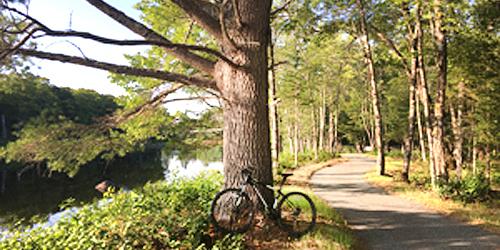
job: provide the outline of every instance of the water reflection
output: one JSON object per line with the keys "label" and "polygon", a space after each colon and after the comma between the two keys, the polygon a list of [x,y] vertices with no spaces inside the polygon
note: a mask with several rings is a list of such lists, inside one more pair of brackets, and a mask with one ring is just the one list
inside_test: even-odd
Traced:
{"label": "water reflection", "polygon": [[170,154],[162,151],[161,156],[161,164],[164,170],[164,177],[167,181],[171,180],[175,178],[180,178],[184,177],[191,178],[196,176],[200,174],[201,172],[209,170],[214,170],[223,173],[223,164],[221,161],[211,162],[205,162],[198,159],[190,160],[182,160],[178,154]]}
{"label": "water reflection", "polygon": [[[162,176],[165,180],[170,181],[176,178],[191,178],[196,176],[205,171],[212,170],[223,172],[223,165],[221,161],[211,161],[196,159],[191,159],[183,157],[177,152],[169,152],[162,150],[159,157],[156,157],[155,164],[150,164],[154,166],[139,167],[135,164],[130,164],[136,166],[132,170],[127,168],[123,169],[122,166],[113,167],[108,170],[113,181],[122,187],[133,188],[150,181],[158,180],[156,172],[161,172]],[[31,228],[46,227],[52,226],[63,218],[67,218],[79,210],[76,206],[62,211],[48,213],[46,222],[33,224]],[[86,197],[93,197],[94,200],[99,194],[93,188],[89,189],[86,184],[84,192],[88,193]],[[6,228],[1,226],[3,220],[0,216],[0,240],[5,237],[9,237]],[[104,205],[110,201],[100,200],[99,205]],[[82,200],[78,199],[76,200],[89,202],[93,199],[88,199]],[[93,180],[96,184],[98,181],[94,176]],[[51,204],[56,206],[59,204]],[[71,197],[79,196],[77,195]]]}

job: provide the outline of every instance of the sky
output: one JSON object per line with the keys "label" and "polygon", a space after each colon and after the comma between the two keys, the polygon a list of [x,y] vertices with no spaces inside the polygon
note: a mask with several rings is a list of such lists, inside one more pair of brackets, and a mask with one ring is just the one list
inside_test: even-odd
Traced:
{"label": "sky", "polygon": [[[84,0],[31,0],[29,6],[29,13],[52,29],[59,30],[65,30],[69,29],[88,32],[115,39],[138,39],[139,37],[102,13]],[[86,67],[45,60],[33,59],[35,65],[32,69],[35,74],[48,78],[53,85],[75,88],[82,88],[93,89],[102,94],[122,95],[126,92],[119,86],[110,83],[107,72]],[[36,40],[39,45],[38,49],[45,51],[61,53],[78,56],[82,56],[80,49],[86,57],[117,64],[127,64],[123,54],[134,54],[147,48],[146,47],[128,46],[124,47],[120,46],[105,45],[88,40],[75,38],[41,38]],[[132,0],[107,0],[108,3],[124,12],[135,19],[139,19],[140,13],[132,7],[138,1]]]}
{"label": "sky", "polygon": [[[54,30],[71,30],[88,32],[108,38],[119,39],[142,39],[95,8],[84,0],[29,0],[29,14]],[[102,94],[107,94],[118,96],[127,94],[124,89],[110,82],[106,71],[71,64],[33,58],[32,72],[38,75],[49,79],[52,85],[63,87],[92,89]],[[146,50],[149,46],[122,46],[106,45],[89,40],[78,38],[53,38],[48,37],[36,39],[39,50],[76,56],[82,56],[82,51],[85,57],[101,61],[124,65],[128,64],[123,54],[134,54]],[[191,113],[200,113],[208,106],[197,101],[169,102],[167,109],[170,113],[191,111]],[[107,3],[122,11],[134,19],[139,20],[141,13],[133,7],[139,0],[106,0]],[[171,98],[178,98],[187,97],[186,93],[181,92],[172,94]],[[217,104],[210,102],[212,105]]]}

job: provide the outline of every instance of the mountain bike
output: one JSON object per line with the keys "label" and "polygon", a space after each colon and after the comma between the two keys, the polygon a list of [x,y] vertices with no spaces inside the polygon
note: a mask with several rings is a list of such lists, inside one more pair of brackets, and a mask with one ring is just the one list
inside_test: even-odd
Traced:
{"label": "mountain bike", "polygon": [[[251,172],[245,169],[242,172],[244,183],[238,188],[229,188],[217,193],[212,202],[211,209],[211,217],[214,227],[219,231],[226,233],[242,233],[248,230],[252,225],[257,207],[250,197],[250,193],[246,190],[253,190],[257,197],[257,201],[262,204],[264,215],[277,222],[278,225],[292,237],[299,237],[311,231],[314,227],[316,223],[316,208],[310,197],[303,193],[297,192],[283,193],[282,188],[287,178],[293,174],[289,173],[280,174],[283,178],[277,190],[271,186],[256,180],[251,176]],[[260,186],[272,190],[275,194],[273,204],[267,203],[262,194],[257,187]]]}

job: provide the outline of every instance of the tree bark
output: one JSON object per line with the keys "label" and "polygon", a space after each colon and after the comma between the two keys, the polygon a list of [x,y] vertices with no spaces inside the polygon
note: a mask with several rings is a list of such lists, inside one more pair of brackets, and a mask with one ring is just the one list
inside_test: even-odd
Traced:
{"label": "tree bark", "polygon": [[473,135],[472,148],[473,146],[472,153],[472,166],[473,174],[476,175],[478,174],[477,167],[477,159],[479,151],[479,149],[477,143],[477,139],[475,135]]}
{"label": "tree bark", "polygon": [[293,132],[293,123],[289,123],[287,126],[287,135],[289,143],[289,153],[292,154],[294,153],[294,144],[293,137],[294,139]]}
{"label": "tree bark", "polygon": [[[422,161],[427,161],[426,152],[425,140],[424,138],[422,124],[421,117],[420,104],[420,100],[419,96],[421,96],[421,91],[419,86],[417,91],[416,106],[416,112],[417,126],[419,138],[420,152]],[[418,87],[421,83],[417,83]]]}
{"label": "tree bark", "polygon": [[[271,163],[268,100],[268,57],[267,52],[270,28],[270,15],[271,1],[264,1],[257,6],[252,0],[240,0],[234,9],[238,8],[242,24],[248,24],[241,28],[233,22],[225,24],[227,32],[238,47],[234,48],[232,43],[226,39],[220,44],[227,57],[243,66],[243,68],[236,68],[223,61],[219,61],[215,67],[217,85],[221,87],[224,98],[223,106],[224,118],[223,147],[224,153],[223,158],[225,187],[236,187],[242,185],[244,180],[240,172],[244,169],[250,169],[254,177],[260,181],[269,185],[273,183]],[[273,193],[262,189],[266,199],[270,201],[273,199]]]}
{"label": "tree bark", "polygon": [[321,96],[322,102],[321,102],[319,118],[319,135],[318,142],[319,150],[323,150],[324,148],[325,137],[326,109],[326,88],[327,87],[323,86]]}
{"label": "tree bark", "polygon": [[298,162],[299,146],[299,112],[298,101],[297,96],[295,96],[294,101],[295,112],[294,113],[294,158],[294,166],[298,166]]}
{"label": "tree bark", "polygon": [[433,116],[432,112],[431,107],[432,100],[429,94],[429,90],[426,75],[425,63],[424,56],[424,50],[423,46],[424,42],[423,32],[421,19],[422,17],[422,9],[419,3],[416,7],[416,18],[417,44],[418,66],[418,82],[420,85],[421,94],[420,98],[423,104],[424,122],[427,137],[427,141],[429,150],[429,171],[431,178],[431,183],[434,188],[436,185],[436,172],[434,163],[434,159],[432,129],[432,124]]}
{"label": "tree bark", "polygon": [[334,117],[333,110],[329,109],[327,113],[328,117],[328,143],[327,148],[328,152],[333,153],[334,151]]}
{"label": "tree bark", "polygon": [[279,127],[278,106],[277,108],[278,103],[276,95],[276,73],[274,53],[274,44],[272,34],[272,30],[270,33],[270,69],[271,67],[270,78],[271,78],[269,90],[270,102],[269,108],[271,124],[271,148],[273,164],[273,168],[277,168],[279,165],[280,141],[279,131]]}
{"label": "tree bark", "polygon": [[486,165],[485,168],[485,174],[484,172],[488,185],[491,185],[491,150],[489,145],[487,145],[485,149],[485,161]]}
{"label": "tree bark", "polygon": [[457,178],[460,179],[462,175],[463,153],[463,140],[462,117],[464,100],[464,96],[465,86],[463,81],[460,81],[458,85],[458,95],[457,106],[456,111],[454,106],[451,102],[449,106],[450,108],[450,112],[452,128],[453,133],[454,137],[453,146],[454,144],[453,151],[453,156],[455,161]]}
{"label": "tree bark", "polygon": [[378,86],[377,86],[375,73],[371,49],[369,42],[368,32],[366,22],[365,12],[362,0],[356,0],[358,6],[358,10],[360,15],[361,41],[364,49],[364,53],[365,59],[368,69],[368,76],[369,82],[371,86],[371,94],[373,110],[374,114],[375,126],[375,137],[377,149],[377,169],[379,175],[384,175],[385,173],[384,141],[383,138],[383,125],[379,99]]}
{"label": "tree bark", "polygon": [[314,160],[317,160],[318,158],[318,140],[319,136],[318,123],[318,116],[316,113],[316,109],[313,105],[311,114],[312,132],[312,136],[311,140],[310,140],[312,144],[312,148],[314,155]]}
{"label": "tree bark", "polygon": [[[365,102],[362,102],[361,107],[361,117],[363,126],[367,137],[369,142],[369,144],[373,151],[375,144],[375,139],[372,127],[372,123],[370,117],[371,113],[367,110],[367,108],[364,103]],[[366,116],[365,118],[365,114],[367,114]]]}
{"label": "tree bark", "polygon": [[404,140],[404,154],[402,176],[401,176],[403,181],[408,182],[409,180],[409,175],[413,145],[414,133],[415,127],[415,123],[416,83],[416,75],[417,71],[418,59],[416,55],[417,48],[417,39],[416,32],[410,32],[411,39],[410,42],[410,49],[411,61],[410,72],[407,72],[408,77],[409,89],[409,102],[408,121],[407,134]]}
{"label": "tree bark", "polygon": [[434,0],[433,12],[434,16],[433,19],[434,29],[433,31],[435,43],[437,51],[437,57],[436,59],[438,71],[436,90],[436,96],[434,104],[434,119],[432,136],[433,134],[433,144],[432,144],[434,156],[434,161],[436,172],[436,178],[447,180],[448,176],[446,166],[446,158],[444,140],[444,119],[446,95],[447,75],[447,46],[446,35],[442,27],[443,17],[443,11],[442,9],[444,5],[440,0]]}

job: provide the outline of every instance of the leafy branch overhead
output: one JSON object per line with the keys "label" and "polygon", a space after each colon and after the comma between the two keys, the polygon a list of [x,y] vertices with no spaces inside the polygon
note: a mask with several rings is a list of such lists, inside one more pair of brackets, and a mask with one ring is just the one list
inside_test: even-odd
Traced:
{"label": "leafy branch overhead", "polygon": [[[144,38],[140,40],[119,40],[100,36],[87,32],[68,30],[63,31],[52,29],[34,17],[4,3],[0,4],[0,9],[11,14],[15,19],[10,20],[10,24],[2,28],[2,35],[15,35],[20,38],[9,42],[6,37],[2,37],[4,44],[0,52],[0,57],[4,58],[10,55],[15,54],[70,63],[106,70],[111,72],[134,76],[147,77],[220,91],[220,87],[217,87],[214,80],[214,68],[217,61],[222,61],[234,67],[241,67],[216,50],[203,46],[172,42],[169,39],[101,0],[88,0],[87,2],[128,29]],[[31,48],[28,43],[42,37],[77,37],[91,40],[105,44],[124,46],[149,45],[159,47],[179,60],[191,66],[199,72],[194,76],[189,76],[156,69],[145,69],[102,62],[87,58],[46,52]],[[225,6],[217,6],[206,1],[172,1],[199,25],[215,38],[221,40],[224,32],[220,28],[225,22],[221,22],[216,18],[224,11],[219,10]]]}

